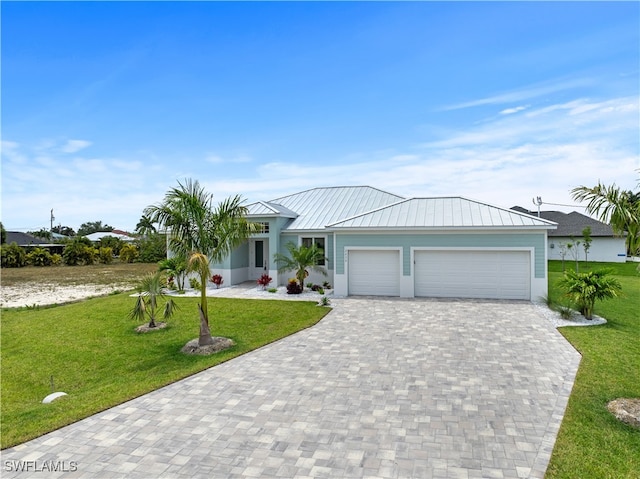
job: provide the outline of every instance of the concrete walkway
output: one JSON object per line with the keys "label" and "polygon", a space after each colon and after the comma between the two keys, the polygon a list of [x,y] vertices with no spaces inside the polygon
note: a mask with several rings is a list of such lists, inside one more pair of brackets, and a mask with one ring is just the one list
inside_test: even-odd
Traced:
{"label": "concrete walkway", "polygon": [[[548,322],[537,314],[533,305],[523,302],[351,299],[332,299],[335,309],[315,327],[2,453],[2,477],[135,478],[345,477],[408,478],[536,478],[544,475],[581,357]],[[17,468],[30,468],[30,472],[18,473]]]}

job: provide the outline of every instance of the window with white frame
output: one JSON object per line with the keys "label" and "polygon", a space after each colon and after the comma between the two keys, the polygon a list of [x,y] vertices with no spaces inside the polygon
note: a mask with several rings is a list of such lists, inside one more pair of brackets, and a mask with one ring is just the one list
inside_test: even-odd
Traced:
{"label": "window with white frame", "polygon": [[259,229],[258,233],[269,233],[269,222],[257,222],[258,226],[259,224]]}
{"label": "window with white frame", "polygon": [[[325,254],[325,237],[301,237],[302,245],[306,247],[310,247],[314,244]],[[317,265],[323,266],[325,265],[325,261],[324,257],[318,261]]]}

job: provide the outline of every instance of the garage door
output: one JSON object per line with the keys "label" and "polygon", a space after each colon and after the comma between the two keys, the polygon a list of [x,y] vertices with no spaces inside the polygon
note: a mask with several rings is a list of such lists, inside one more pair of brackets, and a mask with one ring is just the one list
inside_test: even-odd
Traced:
{"label": "garage door", "polygon": [[501,299],[530,299],[530,253],[525,251],[430,251],[416,251],[414,256],[415,264],[414,272],[415,296],[428,297],[451,297]]}
{"label": "garage door", "polygon": [[349,250],[348,255],[348,281],[349,295],[400,296],[400,260],[399,251],[395,250]]}

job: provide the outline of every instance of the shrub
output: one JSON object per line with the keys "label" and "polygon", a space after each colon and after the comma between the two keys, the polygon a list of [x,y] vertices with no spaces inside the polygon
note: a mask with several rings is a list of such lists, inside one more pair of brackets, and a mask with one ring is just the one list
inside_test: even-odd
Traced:
{"label": "shrub", "polygon": [[278,289],[273,287],[266,290],[269,292],[272,293],[277,293]]}
{"label": "shrub", "polygon": [[41,267],[46,266],[50,266],[52,263],[52,257],[51,253],[47,250],[40,247],[36,247],[30,252],[26,255],[28,263],[34,266],[39,266]]}
{"label": "shrub", "polygon": [[27,257],[26,253],[23,248],[19,246],[14,242],[10,243],[12,244],[6,245],[6,244],[1,246],[1,266],[10,268],[21,267],[25,266],[27,263]]}
{"label": "shrub", "polygon": [[323,284],[323,288],[326,289],[331,289],[331,285],[328,281],[324,281]]}
{"label": "shrub", "polygon": [[55,253],[51,255],[52,263],[52,265],[60,265],[62,262],[62,256],[59,254]]}
{"label": "shrub", "polygon": [[296,279],[290,279],[286,287],[287,289],[287,294],[301,294],[303,290],[302,286],[300,285]]}
{"label": "shrub", "polygon": [[167,257],[166,242],[166,236],[159,234],[152,234],[136,240],[136,243],[139,253],[136,258],[138,262],[147,263],[152,263],[161,261]]}
{"label": "shrub", "polygon": [[223,285],[223,278],[222,276],[218,274],[214,274],[211,278],[211,282],[216,285],[216,288],[219,288],[222,283]]}
{"label": "shrub", "polygon": [[133,263],[137,259],[139,254],[137,249],[134,245],[130,244],[125,244],[121,247],[120,254],[120,261],[126,263]]}
{"label": "shrub", "polygon": [[570,307],[566,306],[559,306],[557,310],[561,317],[561,318],[566,320],[571,319],[573,311]]}
{"label": "shrub", "polygon": [[98,250],[92,246],[90,242],[84,238],[76,238],[75,240],[65,246],[62,256],[65,264],[72,266],[83,264],[90,265],[94,263],[98,254]]}
{"label": "shrub", "polygon": [[322,296],[322,297],[320,300],[319,305],[324,306],[328,306],[330,305],[330,301],[328,297],[326,296]]}
{"label": "shrub", "polygon": [[191,278],[189,278],[189,283],[191,288],[195,290],[199,290],[201,286],[201,284],[199,280],[197,278],[193,277]]}
{"label": "shrub", "polygon": [[[99,241],[99,249],[106,248],[111,248],[112,254],[119,255],[121,249],[123,244],[122,240],[113,236],[103,236]],[[104,263],[107,264],[109,263]]]}
{"label": "shrub", "polygon": [[618,280],[610,276],[611,270],[602,269],[599,270],[580,273],[570,270],[566,271],[564,277],[558,282],[559,286],[566,290],[566,296],[573,302],[574,302],[583,316],[588,319],[592,319],[594,306],[596,300],[602,300],[617,297],[621,291],[622,287]]}
{"label": "shrub", "polygon": [[113,260],[113,249],[110,247],[101,247],[99,250],[99,257],[100,263],[105,264],[111,264]]}
{"label": "shrub", "polygon": [[265,290],[268,285],[272,282],[272,278],[267,274],[263,274],[257,281],[257,284],[262,286],[263,288],[261,289]]}
{"label": "shrub", "polygon": [[82,257],[83,260],[85,265],[91,265],[95,263],[99,255],[99,252],[97,248],[93,247],[85,247]]}

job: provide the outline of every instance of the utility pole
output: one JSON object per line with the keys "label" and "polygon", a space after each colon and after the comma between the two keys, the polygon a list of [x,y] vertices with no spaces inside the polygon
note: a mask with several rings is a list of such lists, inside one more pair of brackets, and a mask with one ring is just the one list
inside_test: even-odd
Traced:
{"label": "utility pole", "polygon": [[542,203],[542,198],[539,196],[537,196],[533,201],[534,204],[537,205],[537,216],[540,217],[540,207],[543,202]]}
{"label": "utility pole", "polygon": [[50,232],[52,235],[53,231],[53,223],[55,219],[53,212],[53,208],[52,207],[50,214]]}

